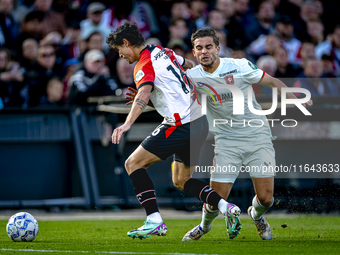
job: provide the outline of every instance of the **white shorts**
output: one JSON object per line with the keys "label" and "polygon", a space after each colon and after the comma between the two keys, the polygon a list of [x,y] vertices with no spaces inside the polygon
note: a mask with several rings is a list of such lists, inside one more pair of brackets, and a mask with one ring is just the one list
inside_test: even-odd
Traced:
{"label": "white shorts", "polygon": [[218,145],[215,149],[214,167],[211,171],[211,181],[225,183],[234,183],[240,172],[240,171],[248,173],[253,178],[266,178],[275,176],[275,168],[276,164],[275,159],[275,151],[271,142],[265,143],[255,144],[250,141],[247,143],[253,145],[234,146],[230,146],[230,140],[219,139]]}

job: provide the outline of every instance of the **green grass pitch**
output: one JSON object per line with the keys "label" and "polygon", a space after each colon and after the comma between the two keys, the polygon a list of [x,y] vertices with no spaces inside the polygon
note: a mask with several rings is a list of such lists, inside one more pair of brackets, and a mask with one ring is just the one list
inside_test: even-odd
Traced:
{"label": "green grass pitch", "polygon": [[[9,239],[5,230],[6,222],[0,220],[0,254],[12,255],[70,254],[181,254],[281,254],[340,254],[340,217],[308,217],[303,217],[279,219],[278,218],[268,219],[273,231],[273,241],[262,241],[258,235],[254,225],[250,219],[241,219],[243,227],[239,236],[233,240],[228,239],[223,219],[216,219],[213,224],[212,231],[198,241],[185,242],[180,241],[185,233],[200,222],[199,220],[165,220],[168,228],[167,236],[162,237],[156,236],[141,240],[129,238],[126,234],[129,230],[139,227],[144,223],[140,220],[131,220],[109,221],[100,220],[94,221],[39,221],[39,234],[33,242],[27,243],[16,243]],[[283,228],[284,223],[287,227]]]}

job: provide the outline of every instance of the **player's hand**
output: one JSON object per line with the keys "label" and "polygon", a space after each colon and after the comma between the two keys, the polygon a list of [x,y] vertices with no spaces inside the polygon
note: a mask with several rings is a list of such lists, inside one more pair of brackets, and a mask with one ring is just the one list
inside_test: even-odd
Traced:
{"label": "player's hand", "polygon": [[128,92],[124,95],[126,95],[125,99],[128,99],[132,101],[127,102],[126,105],[128,105],[132,104],[138,92],[137,90],[131,87],[128,87],[128,89],[132,92]]}
{"label": "player's hand", "polygon": [[113,131],[112,138],[112,143],[117,144],[119,144],[121,138],[123,134],[127,132],[130,128],[131,126],[125,123],[121,126],[117,128]]}
{"label": "player's hand", "polygon": [[314,105],[313,104],[313,101],[311,100],[310,100],[306,103],[301,104],[305,107]]}

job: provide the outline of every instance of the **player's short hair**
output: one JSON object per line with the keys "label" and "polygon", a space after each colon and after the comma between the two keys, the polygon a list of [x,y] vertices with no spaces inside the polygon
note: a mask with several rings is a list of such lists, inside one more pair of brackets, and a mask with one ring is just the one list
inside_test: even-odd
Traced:
{"label": "player's short hair", "polygon": [[219,37],[217,35],[215,30],[210,28],[203,28],[205,29],[200,29],[196,31],[196,32],[192,34],[191,39],[192,46],[194,47],[194,41],[199,38],[206,37],[212,37],[215,45],[217,46],[215,47],[219,46]]}
{"label": "player's short hair", "polygon": [[113,48],[117,45],[119,46],[123,45],[123,39],[124,39],[128,40],[133,47],[143,46],[145,43],[145,39],[141,33],[136,23],[132,22],[125,21],[124,23],[117,28],[114,32],[110,33],[106,40],[106,42],[109,46]]}

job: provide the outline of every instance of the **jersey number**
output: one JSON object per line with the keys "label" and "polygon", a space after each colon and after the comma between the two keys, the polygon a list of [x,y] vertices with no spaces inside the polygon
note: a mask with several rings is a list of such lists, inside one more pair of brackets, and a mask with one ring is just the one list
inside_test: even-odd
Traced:
{"label": "jersey number", "polygon": [[152,132],[152,136],[154,136],[158,135],[159,131],[160,133],[161,128],[165,127],[163,126],[165,125],[160,125]]}
{"label": "jersey number", "polygon": [[187,94],[191,91],[188,90],[188,85],[190,90],[192,89],[192,86],[188,78],[184,72],[183,72],[178,63],[175,59],[173,62],[174,62],[176,66],[180,71],[181,76],[177,73],[172,65],[169,65],[167,68],[167,70],[172,72],[176,78],[180,81],[182,88],[185,94]]}

